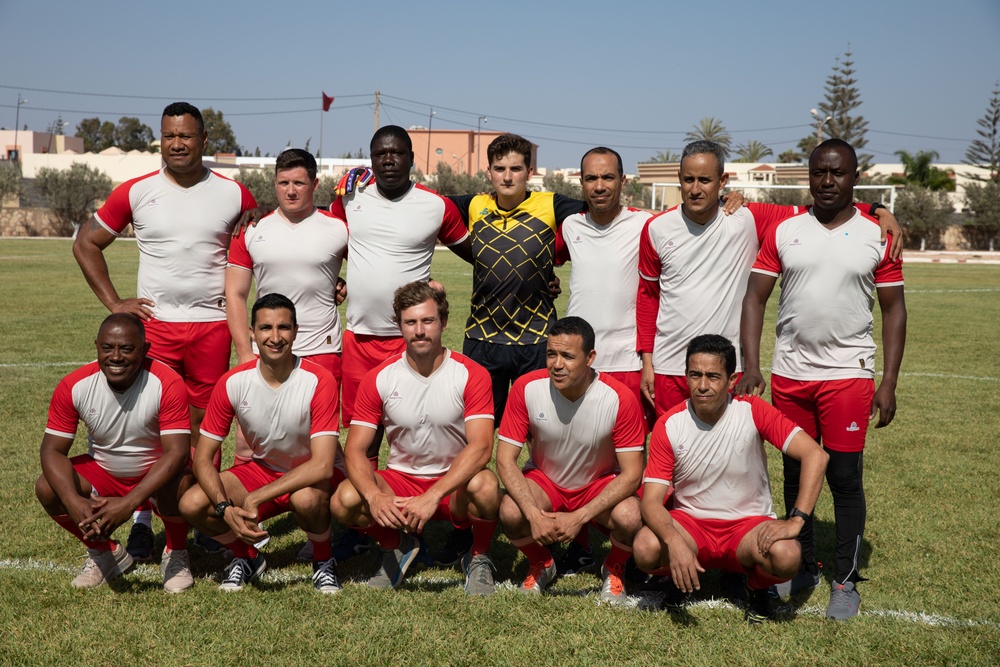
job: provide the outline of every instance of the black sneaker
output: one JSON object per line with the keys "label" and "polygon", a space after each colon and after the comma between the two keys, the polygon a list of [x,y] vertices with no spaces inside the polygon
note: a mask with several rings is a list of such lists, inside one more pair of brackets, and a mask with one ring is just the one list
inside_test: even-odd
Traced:
{"label": "black sneaker", "polygon": [[336,560],[332,558],[325,561],[313,561],[313,574],[312,578],[314,587],[317,592],[328,594],[335,594],[341,592],[341,586],[337,575],[336,564]]}
{"label": "black sneaker", "polygon": [[596,562],[591,551],[584,548],[576,542],[571,542],[561,557],[556,561],[557,573],[561,576],[568,576],[596,568]]}
{"label": "black sneaker", "polygon": [[207,553],[214,554],[221,553],[225,550],[224,546],[212,538],[195,529],[193,533],[193,543]]}
{"label": "black sneaker", "polygon": [[674,583],[671,577],[661,576],[653,576],[643,585],[642,590],[646,592],[660,593],[662,595],[661,602],[661,608],[666,611],[671,612],[679,612],[683,610],[688,601],[688,596],[679,589]]}
{"label": "black sneaker", "polygon": [[347,529],[342,533],[337,543],[333,545],[333,556],[338,563],[343,563],[350,559],[368,552],[371,547],[372,541],[368,534],[351,529]]}
{"label": "black sneaker", "polygon": [[747,587],[746,590],[748,600],[745,612],[745,620],[750,625],[760,624],[774,620],[775,616],[770,603],[771,597],[766,589],[753,590]]}
{"label": "black sneaker", "polygon": [[459,563],[467,552],[471,549],[473,540],[471,527],[467,529],[454,529],[448,536],[442,549],[433,555],[434,564],[439,567],[450,567]]}
{"label": "black sneaker", "polygon": [[139,523],[133,523],[127,539],[126,550],[129,555],[137,562],[149,562],[153,560],[154,538],[152,529],[143,524]]}
{"label": "black sneaker", "polygon": [[226,576],[219,586],[220,590],[235,592],[242,590],[243,586],[248,584],[260,577],[267,567],[263,554],[259,554],[254,558],[234,558],[229,565],[225,568]]}

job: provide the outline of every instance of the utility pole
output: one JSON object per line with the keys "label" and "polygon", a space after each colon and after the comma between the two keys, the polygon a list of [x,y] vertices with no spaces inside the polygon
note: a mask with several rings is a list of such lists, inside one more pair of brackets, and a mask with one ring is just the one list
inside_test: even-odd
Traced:
{"label": "utility pole", "polygon": [[426,157],[425,176],[430,173],[430,167],[429,163],[432,131],[432,122],[433,118],[436,114],[431,106],[429,116],[427,145]]}
{"label": "utility pole", "polygon": [[378,89],[375,92],[374,123],[374,128],[373,133],[379,129],[379,121],[380,99],[380,93]]}
{"label": "utility pole", "polygon": [[19,121],[19,113],[21,105],[28,103],[29,100],[21,98],[20,93],[18,93],[15,127],[14,144],[14,148],[17,159],[17,166],[20,167],[21,155],[18,143]]}
{"label": "utility pole", "polygon": [[[481,162],[481,124],[488,121],[487,116],[479,115],[477,122],[477,137],[476,160],[476,169],[478,173]],[[470,172],[471,174],[471,167]]]}

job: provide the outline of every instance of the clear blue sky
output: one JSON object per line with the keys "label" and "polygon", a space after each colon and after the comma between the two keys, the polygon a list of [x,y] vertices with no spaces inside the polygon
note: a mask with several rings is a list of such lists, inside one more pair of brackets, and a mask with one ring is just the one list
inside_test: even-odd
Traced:
{"label": "clear blue sky", "polygon": [[337,97],[332,110],[323,116],[323,155],[367,147],[373,130],[373,92],[382,93],[381,124],[426,125],[431,105],[435,108],[434,128],[475,128],[478,115],[488,116],[487,129],[518,132],[538,143],[541,167],[572,166],[587,148],[601,143],[621,150],[628,170],[662,149],[680,150],[684,134],[705,115],[721,118],[737,145],[756,138],[780,154],[816,128],[808,112],[823,98],[824,83],[836,60],[851,46],[863,101],[859,111],[869,122],[867,150],[879,161],[896,161],[894,150],[937,150],[943,162],[960,162],[1000,74],[1000,4],[997,0],[792,2],[539,1],[475,2],[259,2],[157,2],[109,0],[98,3],[0,0],[0,126],[14,127],[18,91],[30,101],[21,107],[20,123],[44,132],[60,113],[71,135],[80,119],[96,116],[116,122],[121,115],[137,116],[157,131],[162,106],[179,98],[224,111],[242,146],[276,154],[288,144],[320,148],[320,91]]}

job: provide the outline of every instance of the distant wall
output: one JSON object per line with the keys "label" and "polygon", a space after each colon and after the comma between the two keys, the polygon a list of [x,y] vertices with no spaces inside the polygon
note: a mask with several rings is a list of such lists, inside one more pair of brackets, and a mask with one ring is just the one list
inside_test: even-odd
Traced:
{"label": "distant wall", "polygon": [[49,237],[60,236],[57,232],[57,223],[49,208],[8,208],[0,208],[0,236],[23,237]]}

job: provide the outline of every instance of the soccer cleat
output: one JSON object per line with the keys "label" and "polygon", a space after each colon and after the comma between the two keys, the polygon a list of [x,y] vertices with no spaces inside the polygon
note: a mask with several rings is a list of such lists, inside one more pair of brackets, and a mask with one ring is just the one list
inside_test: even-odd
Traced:
{"label": "soccer cleat", "polygon": [[254,558],[234,558],[225,569],[226,575],[218,589],[230,592],[240,591],[246,585],[259,578],[267,567],[263,554],[259,554]]}
{"label": "soccer cleat", "polygon": [[193,543],[207,553],[215,554],[216,553],[221,553],[225,550],[224,546],[212,538],[195,529],[193,532]]}
{"label": "soccer cleat", "polygon": [[149,562],[153,560],[154,538],[151,528],[141,523],[133,523],[128,536],[126,546],[126,550],[135,562]]}
{"label": "soccer cleat", "polygon": [[625,603],[627,599],[623,578],[624,574],[624,567],[620,565],[609,568],[606,565],[601,567],[601,574],[603,581],[600,596],[600,601],[606,603],[617,605]]}
{"label": "soccer cleat", "polygon": [[398,588],[402,583],[407,570],[419,553],[419,543],[414,537],[408,534],[402,534],[400,543],[395,549],[385,550],[381,566],[374,576],[367,583],[368,587],[377,589]]}
{"label": "soccer cleat", "polygon": [[596,562],[591,551],[585,549],[575,542],[571,542],[563,554],[556,562],[557,572],[560,576],[570,576],[582,572],[594,569]]}
{"label": "soccer cleat", "polygon": [[822,569],[822,563],[816,563],[817,570],[815,574],[809,571],[804,563],[793,578],[787,581],[776,584],[770,587],[769,592],[772,597],[784,600],[803,592],[810,591],[820,584],[821,578],[820,573]]}
{"label": "soccer cleat", "polygon": [[352,558],[368,553],[371,547],[372,541],[369,535],[355,530],[348,529],[342,533],[338,542],[333,545],[333,555],[338,563],[343,563]]}
{"label": "soccer cleat", "polygon": [[93,588],[101,585],[114,578],[131,570],[134,566],[134,562],[123,544],[117,543],[112,551],[99,551],[95,549],[88,549],[88,556],[79,575],[71,581],[71,586],[78,588]]}
{"label": "soccer cleat", "polygon": [[195,584],[190,568],[189,556],[187,550],[178,550],[168,551],[164,549],[160,564],[161,572],[163,576],[163,589],[169,593],[180,593],[190,588]]}
{"label": "soccer cleat", "polygon": [[826,618],[836,620],[847,620],[859,614],[860,595],[857,591],[854,582],[849,581],[842,583],[834,582],[831,588],[830,598],[826,613]]}
{"label": "soccer cleat", "polygon": [[433,555],[433,560],[435,565],[441,567],[450,567],[460,563],[464,555],[471,549],[473,538],[471,528],[461,529],[455,528],[448,536],[441,550]]}
{"label": "soccer cleat", "polygon": [[313,561],[313,584],[316,591],[326,594],[335,594],[341,592],[341,586],[337,575],[336,564],[336,560],[332,558],[325,561]]}
{"label": "soccer cleat", "polygon": [[533,563],[529,563],[529,571],[527,576],[520,588],[523,592],[537,594],[542,593],[547,587],[557,576],[557,569],[554,561],[551,557],[547,563],[540,561]]}
{"label": "soccer cleat", "polygon": [[747,605],[745,611],[745,620],[750,625],[755,625],[774,620],[774,613],[770,605],[770,596],[767,588],[763,589],[755,590],[746,587],[747,599]]}
{"label": "soccer cleat", "polygon": [[470,552],[462,558],[462,569],[465,574],[465,592],[471,596],[489,596],[495,592],[495,584],[493,576],[495,569],[494,565],[486,554],[478,554],[474,556]]}

